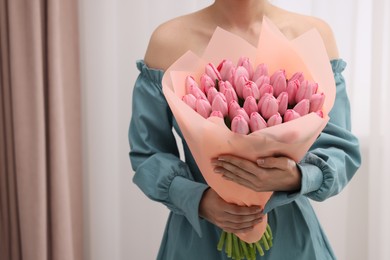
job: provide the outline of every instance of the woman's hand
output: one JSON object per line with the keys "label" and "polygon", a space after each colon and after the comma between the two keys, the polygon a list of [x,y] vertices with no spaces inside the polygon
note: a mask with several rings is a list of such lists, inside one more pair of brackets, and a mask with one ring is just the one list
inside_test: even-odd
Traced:
{"label": "woman's hand", "polygon": [[301,186],[301,174],[295,162],[287,157],[269,157],[258,159],[256,163],[231,155],[224,155],[212,160],[212,164],[215,166],[214,171],[218,174],[222,174],[222,177],[228,180],[232,181],[256,191],[290,191],[299,190]]}
{"label": "woman's hand", "polygon": [[246,232],[252,230],[254,226],[262,221],[264,215],[262,213],[262,208],[258,206],[253,206],[249,207],[245,206],[238,206],[238,205],[225,202],[213,189],[209,188],[204,193],[199,206],[199,215],[224,230],[228,232],[235,233],[239,233]]}

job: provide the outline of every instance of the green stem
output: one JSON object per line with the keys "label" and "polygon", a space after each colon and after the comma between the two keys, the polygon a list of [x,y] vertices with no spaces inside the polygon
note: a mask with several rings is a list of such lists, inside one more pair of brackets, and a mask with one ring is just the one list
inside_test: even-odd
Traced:
{"label": "green stem", "polygon": [[241,247],[243,251],[246,258],[249,259],[250,259],[249,253],[248,250],[247,245],[244,241],[240,240]]}
{"label": "green stem", "polygon": [[265,250],[269,250],[270,249],[269,245],[265,236],[263,235],[261,238],[261,240],[264,246]]}
{"label": "green stem", "polygon": [[261,246],[259,242],[256,242],[255,244],[258,251],[261,257],[262,255],[263,257],[264,253],[263,248]]}
{"label": "green stem", "polygon": [[226,236],[226,232],[224,231],[223,231],[220,236],[220,239],[218,243],[217,248],[219,251],[222,251],[225,241]]}
{"label": "green stem", "polygon": [[236,259],[240,259],[241,258],[239,249],[238,244],[237,236],[235,234],[231,235],[233,236],[234,254]]}
{"label": "green stem", "polygon": [[229,258],[233,257],[232,256],[232,233],[228,233],[227,236],[227,243],[226,248],[225,248],[227,252],[226,252]]}
{"label": "green stem", "polygon": [[267,224],[266,229],[268,232],[271,238],[272,240],[273,238],[273,236],[271,228],[269,225],[270,224]]}

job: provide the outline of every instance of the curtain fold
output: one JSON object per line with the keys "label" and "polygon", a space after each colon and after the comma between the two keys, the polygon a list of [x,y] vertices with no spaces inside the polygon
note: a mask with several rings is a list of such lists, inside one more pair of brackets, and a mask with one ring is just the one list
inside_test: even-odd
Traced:
{"label": "curtain fold", "polygon": [[34,260],[57,259],[82,259],[82,182],[80,112],[80,93],[77,0],[64,1],[58,0],[0,0],[0,179],[0,260],[30,259]]}

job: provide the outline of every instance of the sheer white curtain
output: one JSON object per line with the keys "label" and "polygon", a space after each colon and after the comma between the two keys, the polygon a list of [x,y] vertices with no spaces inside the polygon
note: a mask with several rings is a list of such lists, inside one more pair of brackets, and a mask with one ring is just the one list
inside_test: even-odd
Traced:
{"label": "sheer white curtain", "polygon": [[[134,1],[128,0],[80,0],[80,19],[83,95],[85,215],[86,252],[85,259],[155,259],[168,212],[165,207],[146,198],[131,181],[132,174],[128,158],[127,129],[130,115],[132,86],[138,74],[135,65],[135,60],[142,58],[153,30],[160,23],[176,16],[188,13],[210,4],[213,0],[183,1],[167,0],[163,1],[155,0]],[[390,226],[386,220],[390,218],[390,210],[388,206],[390,178],[385,163],[390,157],[390,128],[388,110],[390,95],[388,84],[390,80],[390,1],[386,0],[326,0],[270,0],[276,4],[291,10],[323,18],[332,26],[339,46],[341,56],[348,64],[345,75],[352,108],[353,131],[360,138],[363,157],[363,166],[349,185],[341,194],[322,203],[313,203],[339,259],[372,259],[381,260],[390,259]]]}

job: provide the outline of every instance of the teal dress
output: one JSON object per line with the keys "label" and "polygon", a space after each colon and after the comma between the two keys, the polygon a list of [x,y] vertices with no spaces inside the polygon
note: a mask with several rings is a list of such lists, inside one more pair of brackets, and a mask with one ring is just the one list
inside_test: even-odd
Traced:
{"label": "teal dress", "polygon": [[[130,158],[135,174],[132,181],[151,199],[162,203],[168,207],[170,211],[157,259],[168,260],[212,260],[227,259],[224,253],[217,251],[216,246],[222,229],[199,217],[198,212],[199,203],[203,193],[208,187],[193,158],[190,151],[183,138],[185,161],[180,160],[178,148],[172,131],[173,127],[182,138],[180,130],[163,95],[161,82],[164,71],[148,68],[143,61],[138,61],[137,66],[140,72],[133,91],[132,116],[129,130]],[[351,179],[360,165],[360,156],[358,140],[350,131],[350,107],[342,72],[347,64],[342,59],[331,61],[337,88],[336,100],[330,115],[330,121],[305,157],[298,165],[302,173],[301,191],[295,193],[275,192],[267,203],[265,208],[274,237],[274,246],[262,257],[258,256],[258,259],[287,260],[295,260],[336,259],[328,240],[322,229],[309,200],[322,201],[340,192]]]}

